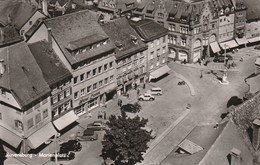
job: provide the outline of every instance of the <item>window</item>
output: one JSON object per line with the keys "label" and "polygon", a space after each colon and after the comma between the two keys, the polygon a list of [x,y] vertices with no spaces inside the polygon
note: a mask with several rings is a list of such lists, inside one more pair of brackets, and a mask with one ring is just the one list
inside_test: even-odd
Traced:
{"label": "window", "polygon": [[43,110],[43,119],[47,118],[48,116],[48,109],[44,109],[46,110]]}
{"label": "window", "polygon": [[74,95],[74,99],[77,99],[78,97],[78,92],[75,92]]}
{"label": "window", "polygon": [[58,109],[56,107],[53,111],[53,115],[54,117],[58,115]]}
{"label": "window", "polygon": [[172,44],[176,44],[177,40],[178,39],[174,36],[170,35],[168,37],[168,42]]}
{"label": "window", "polygon": [[171,31],[175,31],[176,27],[175,24],[169,24],[169,28],[167,28]]}
{"label": "window", "polygon": [[65,95],[67,98],[70,94],[70,89],[66,89],[65,91]]}
{"label": "window", "polygon": [[108,82],[108,77],[104,79],[104,84],[107,84]]}
{"label": "window", "polygon": [[32,21],[29,21],[29,25],[32,25]]}
{"label": "window", "polygon": [[161,55],[160,54],[160,49],[157,49],[157,56]]}
{"label": "window", "polygon": [[21,121],[17,120],[15,120],[15,127],[19,129],[23,130],[23,125]]}
{"label": "window", "polygon": [[38,124],[41,120],[41,113],[40,113],[36,115],[35,118],[35,123]]}
{"label": "window", "polygon": [[96,74],[96,70],[98,69],[93,69],[93,73],[92,71],[93,74],[91,75],[95,76]]}
{"label": "window", "polygon": [[157,61],[156,64],[156,66],[159,66],[159,61]]}
{"label": "window", "polygon": [[112,82],[114,77],[112,74],[110,77],[110,82]]}
{"label": "window", "polygon": [[27,115],[31,113],[32,111],[33,113],[33,109],[31,108],[27,110],[26,113]]}
{"label": "window", "polygon": [[87,92],[88,94],[91,90],[91,86],[88,86],[87,88]]}
{"label": "window", "polygon": [[102,87],[103,85],[103,80],[99,81],[99,87]]}
{"label": "window", "polygon": [[98,73],[100,74],[102,71],[102,66],[98,67]]}
{"label": "window", "polygon": [[81,74],[80,77],[80,81],[83,81],[85,78],[85,74]]}
{"label": "window", "polygon": [[186,39],[182,39],[181,42],[181,46],[186,46]]}
{"label": "window", "polygon": [[150,69],[153,69],[153,63],[150,67]]}
{"label": "window", "polygon": [[87,77],[87,79],[91,77],[91,71],[88,71],[87,74],[86,79]]}
{"label": "window", "polygon": [[64,99],[64,92],[61,92],[59,95],[60,100]]}
{"label": "window", "polygon": [[165,63],[165,57],[163,57],[162,62],[163,63]]}
{"label": "window", "polygon": [[78,82],[78,77],[74,77],[74,84],[77,84]]}
{"label": "window", "polygon": [[154,44],[152,40],[151,42],[151,48],[155,47],[154,46]]}
{"label": "window", "polygon": [[0,120],[2,120],[2,113],[0,113]]}
{"label": "window", "polygon": [[110,62],[109,64],[109,68],[113,68],[113,62]]}
{"label": "window", "polygon": [[150,57],[150,59],[153,59],[154,57],[154,52],[151,52]]}
{"label": "window", "polygon": [[63,106],[64,110],[68,110],[71,106],[70,101],[66,102]]}
{"label": "window", "polygon": [[160,44],[160,40],[158,39],[156,41],[158,46]]}
{"label": "window", "polygon": [[94,83],[93,86],[93,90],[96,90],[97,88],[97,83]]}
{"label": "window", "polygon": [[162,49],[162,50],[163,55],[166,51],[166,49],[165,45]]}
{"label": "window", "polygon": [[144,57],[140,58],[140,64],[143,64],[144,62]]}
{"label": "window", "polygon": [[108,64],[105,64],[104,66],[104,70],[105,72],[108,68]]}
{"label": "window", "polygon": [[128,65],[128,69],[131,69],[132,68],[132,64],[131,63]]}
{"label": "window", "polygon": [[140,56],[143,56],[144,54],[144,52],[140,52]]}
{"label": "window", "polygon": [[85,88],[84,88],[82,89],[81,90],[81,96],[85,95]]}
{"label": "window", "polygon": [[40,107],[40,103],[38,103],[33,107],[36,109]]}
{"label": "window", "polygon": [[33,122],[33,118],[32,118],[28,120],[27,123],[28,129],[32,128],[34,124]]}
{"label": "window", "polygon": [[180,33],[188,34],[188,27],[180,26]]}
{"label": "window", "polygon": [[58,96],[56,95],[57,96],[53,96],[52,99],[52,103],[54,104],[58,102]]}

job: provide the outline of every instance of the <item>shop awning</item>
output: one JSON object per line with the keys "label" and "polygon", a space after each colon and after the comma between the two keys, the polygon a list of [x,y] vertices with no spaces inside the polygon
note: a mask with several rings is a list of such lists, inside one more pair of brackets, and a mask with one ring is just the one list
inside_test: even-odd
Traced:
{"label": "shop awning", "polygon": [[248,43],[247,39],[244,37],[242,38],[236,38],[236,42],[240,45],[242,45]]}
{"label": "shop awning", "polygon": [[171,70],[167,65],[163,65],[165,66],[161,67],[158,69],[150,73],[150,79],[154,79],[158,78],[163,75],[167,73]]}
{"label": "shop awning", "polygon": [[66,127],[74,122],[78,119],[78,116],[75,114],[73,110],[71,110],[71,111],[62,116],[54,121],[53,123],[54,125],[59,131]]}
{"label": "shop awning", "polygon": [[220,51],[221,50],[218,43],[217,42],[214,42],[210,43],[210,46],[214,54],[215,53],[216,53]]}
{"label": "shop awning", "polygon": [[[222,48],[223,49],[228,49],[233,48],[238,46],[238,45],[235,40],[231,40],[226,42],[220,43],[220,45]],[[226,48],[225,46],[226,44]]]}
{"label": "shop awning", "polygon": [[190,154],[193,154],[198,152],[204,149],[200,146],[187,139],[185,139],[185,140],[181,142],[178,146],[180,148]]}
{"label": "shop awning", "polygon": [[57,133],[51,122],[47,124],[34,133],[30,136],[28,138],[29,143],[28,143],[30,147],[34,149],[38,147],[45,142],[50,138]]}
{"label": "shop awning", "polygon": [[258,37],[250,38],[246,39],[249,40],[247,41],[251,43],[255,42],[260,41],[260,36]]}
{"label": "shop awning", "polygon": [[18,147],[22,141],[23,139],[14,133],[7,129],[1,126],[0,127],[0,139],[4,141],[9,144],[15,148],[19,148]]}

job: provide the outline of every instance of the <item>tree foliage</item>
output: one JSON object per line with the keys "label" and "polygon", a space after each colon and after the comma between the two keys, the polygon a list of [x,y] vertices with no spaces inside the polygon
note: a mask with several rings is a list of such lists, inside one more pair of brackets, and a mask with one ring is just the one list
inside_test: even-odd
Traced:
{"label": "tree foliage", "polygon": [[102,157],[105,159],[110,159],[114,161],[115,165],[132,165],[143,160],[142,154],[148,149],[147,142],[149,142],[151,138],[150,133],[143,129],[147,123],[148,119],[141,118],[137,116],[133,118],[129,118],[124,111],[121,111],[121,116],[111,115],[107,124],[109,128],[104,136],[102,143],[103,147],[102,152]]}
{"label": "tree foliage", "polygon": [[126,104],[121,107],[121,109],[122,111],[135,113],[140,112],[140,111],[142,108],[140,104],[140,103],[137,102],[133,104],[128,103],[130,104]]}

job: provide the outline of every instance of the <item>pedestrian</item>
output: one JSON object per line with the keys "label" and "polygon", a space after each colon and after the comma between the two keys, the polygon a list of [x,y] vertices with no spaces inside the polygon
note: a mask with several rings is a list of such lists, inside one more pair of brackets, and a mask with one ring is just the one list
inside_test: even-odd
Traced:
{"label": "pedestrian", "polygon": [[126,93],[127,98],[129,98],[129,93]]}
{"label": "pedestrian", "polygon": [[201,72],[200,78],[203,78],[203,74]]}
{"label": "pedestrian", "polygon": [[103,113],[104,116],[105,121],[106,119],[106,112],[104,112],[104,115]]}
{"label": "pedestrian", "polygon": [[88,112],[88,117],[91,118],[92,116],[91,112]]}
{"label": "pedestrian", "polygon": [[120,98],[120,107],[122,107],[122,100]]}
{"label": "pedestrian", "polygon": [[99,120],[100,118],[100,111],[98,111],[98,116],[97,116]]}
{"label": "pedestrian", "polygon": [[120,106],[121,99],[118,99],[118,106]]}
{"label": "pedestrian", "polygon": [[138,87],[137,92],[138,97],[140,93],[140,89]]}
{"label": "pedestrian", "polygon": [[144,82],[143,84],[143,88],[144,90],[146,86]]}
{"label": "pedestrian", "polygon": [[137,88],[137,83],[134,83],[134,87],[136,91]]}

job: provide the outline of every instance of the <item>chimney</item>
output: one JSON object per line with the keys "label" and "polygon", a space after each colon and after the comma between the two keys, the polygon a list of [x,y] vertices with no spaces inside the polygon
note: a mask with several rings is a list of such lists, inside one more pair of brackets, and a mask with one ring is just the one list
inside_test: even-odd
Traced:
{"label": "chimney", "polygon": [[0,59],[0,75],[4,75],[3,74],[5,71],[4,63],[4,59]]}
{"label": "chimney", "polygon": [[260,149],[259,148],[260,140],[260,121],[259,119],[255,119],[253,122],[253,136],[252,140],[253,146],[255,149],[256,150]]}
{"label": "chimney", "polygon": [[48,13],[48,0],[42,0],[41,4],[42,2],[42,11],[46,16],[50,15]]}
{"label": "chimney", "polygon": [[231,159],[230,165],[240,165],[241,163],[240,164],[241,158],[241,151],[239,149],[233,148],[230,153]]}
{"label": "chimney", "polygon": [[47,31],[48,35],[48,42],[52,48],[52,35],[51,28],[49,28],[47,29],[48,33]]}

